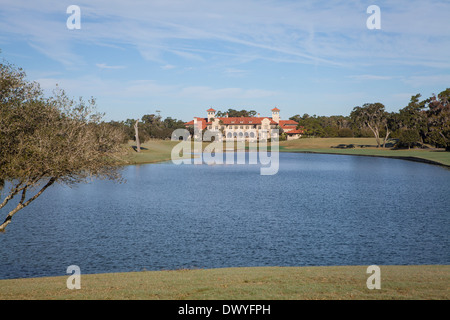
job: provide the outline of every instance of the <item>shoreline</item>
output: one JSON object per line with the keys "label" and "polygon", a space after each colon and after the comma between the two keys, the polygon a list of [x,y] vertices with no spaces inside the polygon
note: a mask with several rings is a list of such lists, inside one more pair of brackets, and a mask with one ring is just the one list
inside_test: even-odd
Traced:
{"label": "shoreline", "polygon": [[[391,158],[395,159],[425,163],[426,164],[437,165],[446,168],[450,168],[450,153],[440,149],[404,149],[376,148],[375,139],[371,138],[303,138],[298,140],[281,141],[279,144],[279,152],[331,154],[363,156]],[[164,140],[149,140],[141,145],[143,149],[140,153],[133,151],[135,147],[133,141],[129,141],[127,145],[129,152],[123,158],[123,165],[132,165],[158,163],[170,161],[173,148],[180,143],[176,141]],[[347,145],[364,146],[364,148],[346,148],[342,149],[334,147],[340,145]],[[238,146],[234,145],[233,150],[224,145],[223,152],[231,151],[235,151]],[[253,150],[246,144],[242,151],[248,152]],[[202,151],[211,143],[203,142],[201,146]],[[270,146],[266,149],[270,152]]]}
{"label": "shoreline", "polygon": [[[340,152],[335,152],[323,151],[320,149],[313,150],[309,149],[307,150],[279,150],[280,153],[296,153],[319,154],[337,155],[352,156],[371,157],[388,158],[416,162],[433,165],[439,166],[450,169],[450,165],[445,164],[440,162],[428,159],[415,156],[400,156],[390,155],[368,154],[360,154]],[[168,157],[163,159],[144,161],[128,161],[121,165],[125,166],[134,165],[164,163],[172,160]],[[251,152],[247,149],[245,150],[239,150],[242,152]],[[392,151],[391,149],[387,151]]]}
{"label": "shoreline", "polygon": [[318,154],[341,155],[354,156],[369,157],[373,157],[388,158],[401,160],[410,161],[428,164],[440,166],[447,168],[450,168],[450,165],[448,165],[435,161],[423,158],[411,156],[399,156],[383,155],[359,154],[343,153],[335,152],[337,153],[331,152],[330,152],[310,150],[301,151],[303,150],[299,150],[295,151],[281,151],[279,152],[296,153],[303,153]]}

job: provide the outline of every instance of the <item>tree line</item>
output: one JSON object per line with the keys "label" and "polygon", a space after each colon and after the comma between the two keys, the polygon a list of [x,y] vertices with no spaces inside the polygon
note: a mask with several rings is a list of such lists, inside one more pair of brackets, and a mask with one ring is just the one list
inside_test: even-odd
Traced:
{"label": "tree line", "polygon": [[[137,119],[130,118],[124,121],[110,121],[108,124],[121,130],[124,134],[124,142],[131,140],[136,141],[136,123],[137,125],[139,142],[144,142],[153,139],[164,139],[166,140],[171,139],[172,132],[176,129],[185,129],[185,121],[172,118],[167,116],[164,120],[159,114],[144,114],[141,118]],[[224,117],[228,115],[228,117],[253,117],[257,115],[257,112],[253,110],[248,111],[246,110],[241,110],[229,109],[225,111],[219,111],[216,113],[216,117]]]}
{"label": "tree line", "polygon": [[140,142],[144,142],[150,139],[170,139],[173,131],[179,128],[185,128],[185,121],[174,119],[171,117],[167,117],[164,119],[159,115],[151,114],[147,114],[138,119],[128,119],[124,121],[110,121],[108,124],[121,130],[124,135],[124,142],[131,140],[136,140],[136,133],[135,126],[137,123]]}
{"label": "tree line", "polygon": [[[366,103],[361,106],[354,107],[349,116],[338,115],[328,116],[322,116],[303,114],[303,116],[297,115],[288,118],[299,123],[298,127],[304,131],[304,137],[375,137],[378,147],[385,147],[387,142],[391,139],[395,139],[397,148],[422,147],[427,144],[434,147],[450,149],[450,87],[437,95],[433,94],[431,97],[421,100],[421,95],[417,94],[413,96],[408,104],[397,112],[387,112],[384,105],[378,102],[374,103]],[[138,126],[139,138],[142,143],[150,139],[170,139],[174,129],[185,128],[185,122],[168,117],[163,120],[160,115],[146,114],[140,119],[128,119],[124,121],[112,121],[108,123],[112,126],[121,129],[124,134],[124,143],[128,140],[136,140],[136,123]],[[216,117],[256,117],[256,111],[228,109],[229,110],[216,112]]]}
{"label": "tree line", "polygon": [[438,94],[422,100],[420,94],[413,95],[408,105],[396,112],[387,112],[383,103],[368,103],[354,107],[349,116],[311,116],[307,114],[294,116],[289,119],[297,121],[307,137],[375,137],[378,147],[385,147],[388,140],[394,137],[397,141],[397,147],[401,148],[417,146],[421,147],[426,144],[450,151],[450,88],[447,89]]}

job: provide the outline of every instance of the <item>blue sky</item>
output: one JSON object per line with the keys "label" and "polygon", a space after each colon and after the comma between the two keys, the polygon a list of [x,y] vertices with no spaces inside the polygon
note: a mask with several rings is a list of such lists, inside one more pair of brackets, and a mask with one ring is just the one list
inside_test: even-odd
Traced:
{"label": "blue sky", "polygon": [[[222,1],[186,0],[130,1],[0,0],[0,57],[25,69],[30,80],[38,81],[48,94],[57,84],[73,97],[96,98],[98,110],[106,113],[105,120],[123,120],[161,111],[161,115],[189,121],[194,116],[205,116],[209,106],[222,111],[229,108],[255,110],[263,115],[270,115],[270,109],[277,105],[283,118],[303,113],[322,115],[348,115],[354,107],[369,102],[382,102],[388,111],[395,111],[407,105],[412,95],[419,93],[426,97],[450,87],[450,0],[344,1],[232,0]],[[81,10],[81,30],[69,30],[65,24],[69,16],[65,11],[69,5],[78,5]],[[378,5],[381,11],[381,30],[368,30],[366,22],[370,15],[366,11],[370,5]]]}

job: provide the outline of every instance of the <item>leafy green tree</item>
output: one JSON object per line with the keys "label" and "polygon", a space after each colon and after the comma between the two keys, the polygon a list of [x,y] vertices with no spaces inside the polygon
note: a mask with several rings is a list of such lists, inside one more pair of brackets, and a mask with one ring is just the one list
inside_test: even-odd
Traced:
{"label": "leafy green tree", "polygon": [[253,110],[248,111],[244,109],[239,111],[234,109],[231,109],[231,108],[226,111],[222,112],[220,111],[216,112],[216,117],[220,118],[221,117],[226,117],[228,114],[228,117],[253,117],[257,115],[257,111]]}
{"label": "leafy green tree", "polygon": [[141,119],[144,124],[153,125],[158,125],[160,122],[161,117],[154,114],[149,114],[142,116],[142,118]]}
{"label": "leafy green tree", "polygon": [[341,137],[353,137],[353,131],[349,128],[343,128],[338,130],[338,136]]}
{"label": "leafy green tree", "polygon": [[420,137],[418,131],[413,129],[407,129],[403,130],[398,140],[398,146],[401,147],[406,146],[409,148],[408,149],[418,141]]}
{"label": "leafy green tree", "polygon": [[425,101],[425,105],[427,117],[428,131],[427,138],[429,142],[437,146],[446,148],[447,151],[450,151],[450,88],[447,89],[438,94],[437,96],[433,94],[431,98],[430,98]]}
{"label": "leafy green tree", "polygon": [[312,116],[305,114],[301,116],[297,114],[288,119],[293,120],[299,123],[298,128],[303,127],[305,131],[305,136],[318,137],[335,137],[339,136],[340,129],[347,129],[342,132],[349,136],[353,136],[352,123],[350,117],[338,115],[332,116],[318,116],[314,115]]}
{"label": "leafy green tree", "polygon": [[408,105],[404,108],[400,109],[396,119],[397,126],[396,130],[400,130],[400,135],[402,129],[416,130],[419,136],[418,142],[419,140],[422,144],[426,137],[428,131],[427,124],[427,116],[424,110],[425,102],[420,100],[421,94],[417,94],[412,96],[410,101]]}
{"label": "leafy green tree", "polygon": [[322,129],[324,130],[324,135],[327,137],[337,137],[339,132],[339,128],[335,126],[326,126]]}
{"label": "leafy green tree", "polygon": [[360,107],[358,106],[353,109],[350,115],[351,118],[358,128],[361,129],[365,127],[369,128],[373,133],[377,143],[377,147],[380,147],[381,143],[380,135],[380,131],[385,125],[387,117],[387,113],[383,104],[379,103],[367,103]]}

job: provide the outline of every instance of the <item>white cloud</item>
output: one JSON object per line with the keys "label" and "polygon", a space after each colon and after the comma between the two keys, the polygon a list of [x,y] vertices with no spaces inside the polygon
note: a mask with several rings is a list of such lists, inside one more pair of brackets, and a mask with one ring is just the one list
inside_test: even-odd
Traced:
{"label": "white cloud", "polygon": [[165,64],[167,65],[161,66],[161,69],[166,70],[170,70],[176,68],[176,66],[169,64]]}
{"label": "white cloud", "polygon": [[350,78],[361,81],[369,80],[391,80],[395,78],[392,76],[386,76],[374,75],[366,74],[364,75],[353,75],[348,77]]}
{"label": "white cloud", "polygon": [[412,96],[413,96],[418,93],[399,93],[390,95],[393,101],[398,101],[398,102],[401,107],[402,103],[405,107],[407,105],[410,100]]}
{"label": "white cloud", "polygon": [[206,86],[188,86],[190,87],[185,87],[180,90],[179,96],[183,97],[196,98],[200,99],[213,101],[219,99],[255,99],[268,97],[278,95],[279,92],[267,90],[257,89],[228,88],[213,88]]}
{"label": "white cloud", "polygon": [[139,95],[145,97],[149,97],[153,95],[158,95],[169,96],[173,94],[177,87],[178,86],[172,85],[162,85],[153,80],[136,80],[125,83],[122,94],[126,96],[130,96],[130,94],[133,96]]}
{"label": "white cloud", "polygon": [[104,64],[106,63],[100,63],[102,64],[97,63],[96,66],[101,69],[123,69],[126,67],[124,66],[111,66]]}
{"label": "white cloud", "polygon": [[231,87],[215,88],[207,86],[196,86],[170,85],[161,84],[154,80],[141,80],[123,81],[107,79],[107,80],[94,76],[86,76],[78,78],[43,78],[37,79],[43,89],[50,93],[57,85],[72,95],[84,92],[84,96],[90,96],[131,97],[169,97],[188,98],[213,101],[217,99],[229,98],[234,99],[255,99],[276,96],[280,94],[280,92],[255,88],[249,89],[235,88]]}
{"label": "white cloud", "polygon": [[224,74],[228,76],[235,77],[241,77],[247,74],[248,72],[249,71],[245,70],[234,68],[227,68],[224,70]]}
{"label": "white cloud", "polygon": [[274,1],[236,0],[224,1],[188,0],[123,2],[102,0],[94,1],[80,0],[76,3],[81,7],[82,21],[81,30],[69,34],[65,24],[66,19],[65,4],[59,1],[43,1],[5,0],[0,17],[0,28],[3,33],[14,34],[29,40],[39,51],[64,64],[77,63],[79,58],[75,52],[77,43],[108,44],[127,44],[135,46],[146,59],[166,63],[164,55],[170,52],[186,59],[201,61],[205,60],[205,53],[193,53],[192,49],[211,49],[243,56],[255,56],[272,61],[276,59],[300,63],[334,65],[356,64],[371,61],[370,56],[378,63],[396,63],[400,61],[407,61],[412,64],[440,64],[448,60],[447,54],[450,49],[450,23],[447,16],[450,6],[449,1],[427,0],[403,0],[387,3],[380,3],[382,28],[379,32],[367,29],[365,23],[368,16],[366,12],[367,3],[363,1],[327,1],[325,6],[324,1]]}
{"label": "white cloud", "polygon": [[404,77],[403,82],[410,85],[414,87],[428,86],[433,85],[433,86],[437,85],[441,85],[445,84],[448,87],[450,87],[450,74],[435,74],[437,75],[432,75],[416,76]]}

